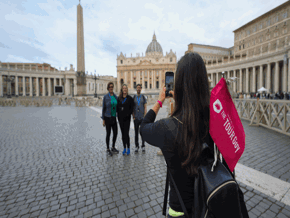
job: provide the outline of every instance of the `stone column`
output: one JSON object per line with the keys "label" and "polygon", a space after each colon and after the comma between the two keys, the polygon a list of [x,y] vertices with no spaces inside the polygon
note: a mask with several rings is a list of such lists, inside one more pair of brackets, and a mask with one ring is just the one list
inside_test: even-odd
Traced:
{"label": "stone column", "polygon": [[162,68],[159,72],[159,85],[158,90],[160,90],[162,79],[161,77],[162,73]]}
{"label": "stone column", "polygon": [[240,93],[244,90],[243,89],[242,83],[243,85],[242,80],[242,69],[240,69],[240,82],[239,80],[240,84],[240,88],[239,86],[240,90],[239,91]]}
{"label": "stone column", "polygon": [[[2,78],[2,74],[0,74],[0,96],[3,97],[3,85]],[[0,64],[1,65],[1,61]],[[3,66],[0,66],[1,67]]]}
{"label": "stone column", "polygon": [[73,79],[74,87],[74,95],[78,94],[77,93],[77,83],[76,79]]}
{"label": "stone column", "polygon": [[30,75],[30,96],[33,96],[33,88],[32,81],[32,77]]}
{"label": "stone column", "polygon": [[39,79],[40,78],[36,77],[36,96],[39,96]]}
{"label": "stone column", "polygon": [[45,96],[45,79],[46,78],[42,77],[43,87],[43,91],[42,96]]}
{"label": "stone column", "polygon": [[153,74],[152,79],[152,84],[153,82],[152,87],[154,90],[156,87],[156,86],[155,82],[156,84],[155,79],[156,81],[155,74],[155,68],[152,72],[152,76]]}
{"label": "stone column", "polygon": [[67,96],[68,96],[70,92],[69,93],[70,88],[69,85],[69,80],[70,79],[66,78],[65,85],[65,91],[64,89],[65,93],[63,93]]}
{"label": "stone column", "polygon": [[256,89],[256,68],[254,65],[252,74],[253,78],[252,90],[255,94],[257,90]]}
{"label": "stone column", "polygon": [[[288,92],[290,92],[290,58],[288,58]],[[285,78],[285,80],[286,80],[286,79]]]}
{"label": "stone column", "polygon": [[[54,78],[54,82],[53,89],[56,89],[54,88],[56,84],[56,78]],[[54,91],[54,96],[56,96],[55,92]],[[65,90],[64,89],[64,91],[65,91]]]}
{"label": "stone column", "polygon": [[216,86],[219,81],[219,77],[218,79],[219,74],[220,73],[216,72],[216,82],[215,84]]}
{"label": "stone column", "polygon": [[133,75],[133,71],[131,70],[130,76],[131,75],[130,79],[131,81],[130,80],[131,85],[130,83],[132,91],[134,91],[134,86]]}
{"label": "stone column", "polygon": [[282,78],[283,83],[283,87],[282,91],[285,92],[283,91],[287,92],[287,62],[286,64],[284,60],[283,62],[283,80]]}
{"label": "stone column", "polygon": [[246,91],[244,92],[249,93],[249,69],[250,68],[246,67]]}
{"label": "stone column", "polygon": [[144,70],[142,70],[142,89],[145,90],[146,90],[145,85],[145,78],[144,74],[145,74]]}
{"label": "stone column", "polygon": [[278,60],[275,64],[275,74],[274,87],[274,91],[275,93],[279,91],[279,64]]}
{"label": "stone column", "polygon": [[129,73],[125,71],[124,74],[125,72],[125,82],[128,86],[127,74]]}
{"label": "stone column", "polygon": [[[237,92],[237,85],[238,79],[237,81],[236,79],[237,82],[235,82],[233,84],[233,88],[234,92]],[[233,70],[233,77],[236,77],[236,70]]]}
{"label": "stone column", "polygon": [[18,85],[19,87],[18,82],[18,76],[15,76],[16,82],[15,86],[16,84],[15,90],[16,88],[15,92],[17,92],[14,94],[19,96],[19,90]]}
{"label": "stone column", "polygon": [[259,85],[258,89],[259,89],[264,86],[263,83],[263,65],[260,65],[260,72]]}
{"label": "stone column", "polygon": [[51,96],[51,79],[49,76],[48,81],[48,96]]}
{"label": "stone column", "polygon": [[270,90],[271,86],[270,88],[270,82],[271,76],[270,78],[271,69],[271,65],[269,62],[267,65],[267,72],[266,85],[266,89],[267,89],[272,92],[270,93],[273,93],[273,90]]}
{"label": "stone column", "polygon": [[25,81],[25,76],[23,76],[23,96],[26,96],[26,87],[25,84],[26,86]]}

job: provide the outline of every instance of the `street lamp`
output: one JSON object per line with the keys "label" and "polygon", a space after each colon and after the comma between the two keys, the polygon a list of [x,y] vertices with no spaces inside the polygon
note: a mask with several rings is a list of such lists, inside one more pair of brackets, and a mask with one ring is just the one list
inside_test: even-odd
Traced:
{"label": "street lamp", "polygon": [[72,97],[74,97],[74,83],[72,83]]}
{"label": "street lamp", "polygon": [[222,71],[222,76],[224,79],[224,71]]}
{"label": "street lamp", "polygon": [[68,94],[66,93],[65,92],[65,88],[66,80],[65,75],[64,73],[64,78],[63,79],[64,83],[63,87],[64,87],[63,93]]}
{"label": "street lamp", "polygon": [[96,73],[94,74],[95,76],[94,75],[95,85],[95,92],[94,97],[96,98],[97,97],[96,88],[96,80],[99,80],[99,77],[96,77]]}
{"label": "street lamp", "polygon": [[10,72],[8,71],[7,81],[9,85],[9,91],[7,95],[7,98],[11,98],[11,83],[13,79],[11,79]]}

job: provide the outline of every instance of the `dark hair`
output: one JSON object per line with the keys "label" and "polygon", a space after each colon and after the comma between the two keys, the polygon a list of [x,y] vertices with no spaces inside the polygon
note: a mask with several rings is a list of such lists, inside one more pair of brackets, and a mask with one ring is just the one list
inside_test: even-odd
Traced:
{"label": "dark hair", "polygon": [[109,86],[112,84],[114,88],[114,83],[113,82],[109,82],[107,85],[107,89],[109,92]]}
{"label": "dark hair", "polygon": [[[123,96],[123,90],[122,90],[124,85],[125,86],[126,86],[128,91],[129,91],[128,88],[127,83],[126,85],[125,83],[121,85],[121,89],[119,95],[119,99],[124,99]],[[129,93],[126,94],[129,95]]]}
{"label": "dark hair", "polygon": [[142,89],[142,85],[141,84],[137,84],[136,86],[136,90],[139,85]]}
{"label": "dark hair", "polygon": [[171,117],[183,114],[182,123],[178,125],[178,133],[175,142],[174,148],[178,150],[178,154],[182,161],[181,163],[181,167],[186,169],[186,172],[190,175],[197,175],[199,166],[201,161],[202,144],[205,140],[206,137],[209,132],[209,110],[210,96],[207,72],[203,60],[199,54],[191,52],[186,54],[178,61],[174,89],[174,93],[175,107],[171,116]]}

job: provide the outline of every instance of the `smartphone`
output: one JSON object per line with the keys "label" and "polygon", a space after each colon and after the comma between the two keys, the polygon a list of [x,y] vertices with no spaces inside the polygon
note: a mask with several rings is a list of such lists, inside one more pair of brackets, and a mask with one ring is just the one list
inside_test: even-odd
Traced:
{"label": "smartphone", "polygon": [[167,71],[165,75],[165,79],[166,93],[166,97],[173,97],[171,93],[168,92],[171,91],[174,89],[174,73],[169,71]]}

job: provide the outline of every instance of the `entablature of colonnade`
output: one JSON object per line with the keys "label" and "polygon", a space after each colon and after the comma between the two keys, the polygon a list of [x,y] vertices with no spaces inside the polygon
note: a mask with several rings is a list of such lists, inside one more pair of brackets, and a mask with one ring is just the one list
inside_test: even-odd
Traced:
{"label": "entablature of colonnade", "polygon": [[238,69],[242,69],[255,66],[264,65],[270,63],[274,63],[278,61],[283,61],[284,59],[284,55],[288,53],[288,58],[290,58],[290,46],[288,46],[276,52],[272,52],[268,54],[269,53],[255,56],[257,57],[252,57],[247,59],[237,60],[230,62],[231,63],[226,63],[213,66],[206,66],[207,72],[208,73],[212,73],[224,71],[230,71]]}
{"label": "entablature of colonnade", "polygon": [[52,71],[48,72],[44,71],[32,71],[26,70],[12,69],[8,69],[6,70],[2,70],[0,73],[1,74],[8,74],[8,71],[10,75],[17,76],[35,77],[49,77],[53,78],[54,77],[59,78],[63,78],[65,75],[65,78],[76,79],[76,77],[75,72],[67,71],[62,71],[60,74],[60,71],[55,71],[57,72]]}
{"label": "entablature of colonnade", "polygon": [[172,66],[175,68],[176,63],[169,63],[165,64],[167,63],[161,64],[154,64],[146,60],[143,60],[142,62],[136,65],[129,65],[117,66],[118,71],[119,70],[123,70],[121,71],[125,70],[132,69],[143,69],[143,67],[146,67],[147,70],[153,70],[159,68],[159,69],[166,68],[170,68],[168,67],[172,68]]}

